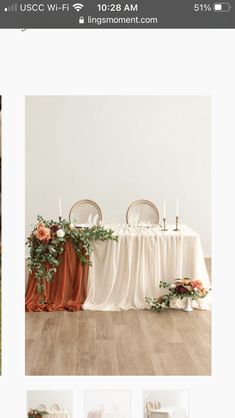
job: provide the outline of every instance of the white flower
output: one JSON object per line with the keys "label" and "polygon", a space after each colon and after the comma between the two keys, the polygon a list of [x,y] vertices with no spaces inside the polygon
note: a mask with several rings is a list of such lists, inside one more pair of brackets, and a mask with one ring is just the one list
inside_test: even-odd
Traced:
{"label": "white flower", "polygon": [[71,224],[70,222],[69,229],[71,229],[71,230],[75,228],[75,226],[72,222]]}
{"label": "white flower", "polygon": [[59,238],[63,238],[65,235],[65,231],[64,233],[63,229],[59,229],[56,234],[57,234],[58,239]]}
{"label": "white flower", "polygon": [[175,288],[177,286],[175,284],[171,284],[170,287],[171,288]]}

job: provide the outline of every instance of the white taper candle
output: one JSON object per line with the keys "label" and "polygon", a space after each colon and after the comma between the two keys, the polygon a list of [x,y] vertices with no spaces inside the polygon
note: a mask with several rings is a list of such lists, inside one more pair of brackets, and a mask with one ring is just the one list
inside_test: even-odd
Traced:
{"label": "white taper candle", "polygon": [[177,197],[176,206],[176,216],[179,216],[179,197]]}
{"label": "white taper candle", "polygon": [[163,205],[163,218],[166,218],[166,201],[164,198]]}
{"label": "white taper candle", "polygon": [[62,210],[61,197],[59,197],[59,217],[63,216],[62,215]]}

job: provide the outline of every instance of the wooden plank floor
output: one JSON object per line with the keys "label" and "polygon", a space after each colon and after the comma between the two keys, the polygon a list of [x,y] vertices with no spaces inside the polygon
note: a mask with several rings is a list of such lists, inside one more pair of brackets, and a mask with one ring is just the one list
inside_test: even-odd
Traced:
{"label": "wooden plank floor", "polygon": [[[195,310],[190,313],[178,310],[167,310],[158,314],[153,312],[129,310],[118,312],[100,312],[84,311],[74,312],[26,313],[26,375],[211,375],[211,312]],[[207,259],[208,271],[210,271],[210,263]]]}

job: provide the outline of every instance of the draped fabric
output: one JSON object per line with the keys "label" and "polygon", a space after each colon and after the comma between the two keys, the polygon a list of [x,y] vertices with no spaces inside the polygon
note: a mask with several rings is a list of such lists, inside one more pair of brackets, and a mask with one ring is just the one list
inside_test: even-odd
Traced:
{"label": "draped fabric", "polygon": [[104,412],[100,411],[95,411],[95,410],[93,411],[89,411],[87,415],[87,418],[102,418],[102,413]]}
{"label": "draped fabric", "polygon": [[98,411],[89,411],[87,415],[87,418],[127,418],[127,415],[118,411],[100,411],[96,410]]}
{"label": "draped fabric", "polygon": [[68,413],[62,412],[51,412],[42,416],[44,417],[42,418],[70,418],[70,415]]}
{"label": "draped fabric", "polygon": [[[199,235],[186,226],[181,226],[178,232],[173,231],[173,226],[167,232],[163,232],[158,228],[131,228],[127,226],[105,225],[111,227],[118,236],[118,242],[111,240],[93,242],[93,252],[91,256],[92,267],[81,264],[70,241],[66,242],[62,259],[52,282],[45,282],[45,303],[40,303],[41,296],[37,291],[36,286],[37,282],[33,273],[29,275],[26,297],[26,311],[53,311],[68,310],[73,311],[82,309],[87,310],[97,310],[110,311],[134,309],[143,309],[147,307],[145,297],[157,297],[166,292],[166,289],[159,289],[160,280],[172,282],[177,278],[200,279],[206,288],[210,288],[210,283],[206,268]],[[193,307],[199,309],[210,309],[210,295],[205,298],[193,301]],[[185,299],[173,299],[171,308],[184,308]]]}
{"label": "draped fabric", "polygon": [[179,407],[164,407],[166,408],[161,408],[155,411],[156,410],[151,410],[151,418],[185,418],[187,417],[185,408]]}
{"label": "draped fabric", "polygon": [[60,264],[58,267],[52,282],[45,282],[44,303],[40,303],[42,295],[38,293],[36,288],[37,282],[34,273],[30,273],[28,281],[26,295],[26,311],[30,312],[49,311],[60,311],[64,310],[75,311],[81,309],[86,297],[87,292],[88,264],[83,265],[76,254],[73,245],[70,241],[65,242],[65,247]]}
{"label": "draped fabric", "polygon": [[[92,266],[89,270],[88,293],[83,309],[88,310],[98,310],[109,311],[135,309],[146,309],[145,296],[157,297],[166,292],[166,289],[159,289],[160,280],[172,282],[177,278],[200,279],[206,288],[210,288],[210,284],[203,255],[199,235],[186,226],[181,226],[179,232],[175,232],[171,226],[167,232],[163,232],[158,228],[131,228],[127,226],[117,226],[109,225],[118,236],[118,242],[113,241],[93,242],[93,252],[91,256]],[[205,298],[193,301],[193,307],[201,309],[210,309],[209,297]],[[184,307],[185,300],[178,299],[172,307],[179,308]]]}

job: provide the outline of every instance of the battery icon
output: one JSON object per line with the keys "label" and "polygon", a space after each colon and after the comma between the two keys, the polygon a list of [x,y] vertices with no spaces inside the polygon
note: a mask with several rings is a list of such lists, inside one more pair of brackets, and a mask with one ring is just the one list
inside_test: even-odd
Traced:
{"label": "battery icon", "polygon": [[214,3],[213,6],[213,10],[216,12],[229,12],[231,10],[231,6],[230,3]]}

